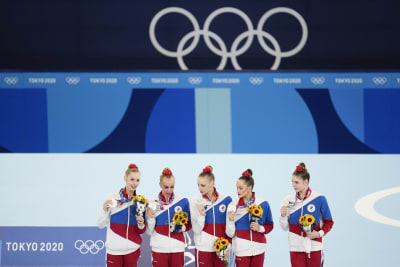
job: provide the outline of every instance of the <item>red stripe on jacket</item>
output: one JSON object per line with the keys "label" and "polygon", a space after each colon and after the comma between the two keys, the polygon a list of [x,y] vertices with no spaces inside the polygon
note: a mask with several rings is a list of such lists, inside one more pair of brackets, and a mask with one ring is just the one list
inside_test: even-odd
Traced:
{"label": "red stripe on jacket", "polygon": [[140,245],[142,243],[142,239],[140,235],[141,234],[145,232],[146,228],[141,229],[136,225],[129,225],[128,234],[128,239],[127,236],[127,226],[126,224],[122,224],[110,223],[110,229],[117,234],[123,238],[127,239],[135,243]]}

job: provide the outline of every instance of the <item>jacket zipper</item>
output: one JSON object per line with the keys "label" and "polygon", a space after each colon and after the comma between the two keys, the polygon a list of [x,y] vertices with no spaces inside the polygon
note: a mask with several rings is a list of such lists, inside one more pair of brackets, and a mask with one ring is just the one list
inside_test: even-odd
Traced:
{"label": "jacket zipper", "polygon": [[[252,235],[252,231],[250,228],[250,237],[251,245],[252,255],[253,253],[253,244]],[[251,223],[250,219],[251,221],[251,217],[249,213],[249,220]]]}
{"label": "jacket zipper", "polygon": [[[130,217],[130,206],[128,206],[128,220],[126,234],[126,239],[129,240],[129,233]],[[128,242],[126,242],[126,247],[128,246]]]}
{"label": "jacket zipper", "polygon": [[215,210],[214,212],[215,206],[213,206],[213,230],[214,232],[213,231],[214,235],[215,237]]}
{"label": "jacket zipper", "polygon": [[[170,241],[171,230],[169,227],[168,232],[169,241],[168,239],[169,243],[169,251],[171,246]],[[168,207],[168,225],[170,228],[170,211]]]}

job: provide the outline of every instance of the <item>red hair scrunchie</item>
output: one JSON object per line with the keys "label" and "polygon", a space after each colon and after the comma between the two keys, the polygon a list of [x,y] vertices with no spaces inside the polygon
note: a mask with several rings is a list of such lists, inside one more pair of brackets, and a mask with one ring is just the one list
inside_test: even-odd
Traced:
{"label": "red hair scrunchie", "polygon": [[137,165],[135,164],[130,164],[128,167],[128,169],[134,168],[138,169]]}
{"label": "red hair scrunchie", "polygon": [[172,175],[172,171],[168,168],[167,168],[163,170],[162,174],[165,175]]}
{"label": "red hair scrunchie", "polygon": [[203,173],[212,173],[212,172],[211,168],[207,167],[206,166],[203,170]]}
{"label": "red hair scrunchie", "polygon": [[246,171],[242,173],[242,177],[243,176],[251,178],[251,174],[247,171]]}
{"label": "red hair scrunchie", "polygon": [[305,171],[305,168],[301,166],[296,166],[296,170],[297,172],[301,172]]}

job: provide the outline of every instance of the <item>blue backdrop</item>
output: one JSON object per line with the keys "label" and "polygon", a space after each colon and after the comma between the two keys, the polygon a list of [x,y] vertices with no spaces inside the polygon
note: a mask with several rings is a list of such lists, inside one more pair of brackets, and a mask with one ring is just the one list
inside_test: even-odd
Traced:
{"label": "blue backdrop", "polygon": [[24,153],[57,153],[61,152],[78,153],[303,153],[379,153],[388,154],[400,152],[400,79],[400,74],[396,73],[1,73],[0,78],[0,151]]}

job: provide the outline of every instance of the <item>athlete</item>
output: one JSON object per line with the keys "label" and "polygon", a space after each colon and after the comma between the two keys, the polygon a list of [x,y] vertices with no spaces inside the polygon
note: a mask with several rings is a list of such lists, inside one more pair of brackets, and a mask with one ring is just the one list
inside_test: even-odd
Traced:
{"label": "athlete", "polygon": [[[322,195],[312,191],[309,186],[310,175],[304,163],[300,163],[296,168],[292,175],[292,183],[295,193],[286,197],[282,201],[280,224],[282,229],[289,232],[289,243],[291,263],[292,267],[322,267],[324,262],[323,251],[323,238],[331,229],[334,223],[330,211],[326,198]],[[304,223],[311,225],[305,228]]]}
{"label": "athlete", "polygon": [[[232,237],[233,249],[235,256],[235,262],[237,267],[259,267],[263,266],[267,241],[265,235],[271,232],[273,228],[273,222],[270,207],[268,202],[260,198],[256,197],[253,191],[254,183],[253,174],[251,169],[247,169],[237,181],[237,185],[238,201],[229,207],[228,206],[227,219],[227,233],[229,237]],[[260,216],[256,217],[251,215],[249,211],[250,207],[255,207]]]}
{"label": "athlete", "polygon": [[[206,166],[199,175],[197,179],[197,183],[200,195],[191,199],[190,202],[190,208],[192,227],[194,234],[194,239],[196,247],[195,251],[196,267],[202,266],[217,267],[225,267],[224,261],[217,256],[214,245],[217,238],[221,237],[229,240],[226,234],[226,214],[228,205],[232,202],[231,197],[222,194],[217,191],[215,187],[215,178],[212,166]],[[224,259],[228,261],[230,246],[228,246]]]}
{"label": "athlete", "polygon": [[144,233],[146,229],[144,217],[137,215],[135,206],[133,205],[132,198],[136,196],[136,190],[140,183],[140,178],[141,174],[136,164],[130,164],[124,175],[125,186],[117,193],[109,195],[103,204],[103,208],[98,218],[97,225],[101,228],[107,227],[106,242],[106,252],[107,266],[112,267],[136,267],[140,254],[140,247],[142,240],[140,234]]}
{"label": "athlete", "polygon": [[[175,177],[174,176],[169,168],[165,168],[161,174],[159,183],[161,190],[156,199],[149,201],[150,203],[147,212],[147,228],[146,232],[150,235],[150,244],[152,251],[153,267],[182,267],[184,263],[185,238],[183,233],[191,229],[189,202],[187,198],[182,198],[174,194]],[[176,225],[173,219],[180,211],[187,212],[187,217],[186,224],[181,226]]]}

